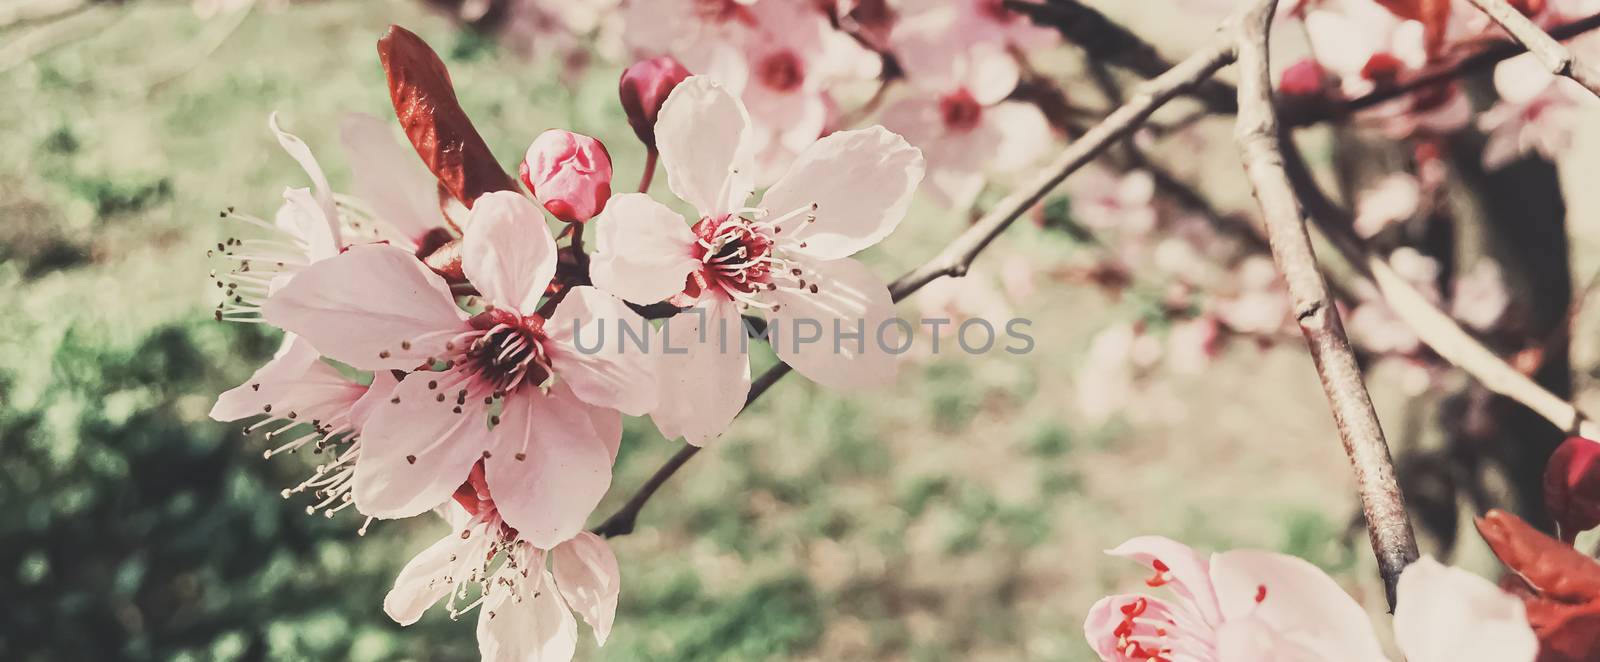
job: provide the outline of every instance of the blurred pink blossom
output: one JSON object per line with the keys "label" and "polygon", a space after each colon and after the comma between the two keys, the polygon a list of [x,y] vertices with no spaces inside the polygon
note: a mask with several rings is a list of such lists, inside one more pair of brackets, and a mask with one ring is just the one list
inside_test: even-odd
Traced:
{"label": "blurred pink blossom", "polygon": [[1504,281],[1500,267],[1490,259],[1481,259],[1456,279],[1450,309],[1453,316],[1474,329],[1485,332],[1492,330],[1503,317],[1510,304],[1510,293]]}
{"label": "blurred pink blossom", "polygon": [[1417,212],[1421,202],[1421,185],[1417,178],[1407,173],[1397,172],[1386,176],[1368,188],[1357,193],[1354,226],[1358,234],[1364,238],[1369,238],[1377,234],[1390,224],[1410,220]]}

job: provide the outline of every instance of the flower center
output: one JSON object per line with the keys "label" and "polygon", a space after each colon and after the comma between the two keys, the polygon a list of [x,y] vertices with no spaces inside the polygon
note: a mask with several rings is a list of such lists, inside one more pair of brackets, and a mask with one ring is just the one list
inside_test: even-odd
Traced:
{"label": "flower center", "polygon": [[804,79],[803,65],[797,56],[791,51],[786,50],[770,54],[761,59],[756,68],[757,77],[767,88],[780,92],[792,92],[800,87]]}
{"label": "flower center", "polygon": [[537,315],[523,317],[513,312],[500,309],[490,309],[472,318],[471,326],[485,332],[468,346],[463,357],[464,366],[469,373],[482,379],[492,386],[496,394],[503,395],[524,383],[538,385],[547,380],[551,371],[550,361],[542,345],[546,338],[543,328],[544,319]]}
{"label": "flower center", "polygon": [[974,129],[982,119],[983,109],[973,96],[964,88],[940,98],[939,107],[943,122],[947,130],[951,132],[965,132]]}
{"label": "flower center", "polygon": [[704,21],[712,23],[723,23],[737,18],[742,19],[748,12],[743,5],[735,0],[694,0],[694,13]]}
{"label": "flower center", "polygon": [[699,273],[702,283],[690,283],[706,289],[718,289],[732,297],[776,288],[772,282],[774,258],[772,254],[774,241],[750,220],[741,216],[729,214],[714,218],[706,217],[693,227],[697,237],[692,254],[703,263]]}
{"label": "flower center", "polygon": [[1010,23],[1018,18],[1018,14],[1006,8],[1004,4],[1003,0],[977,0],[977,8],[980,14],[997,22],[1004,24]]}

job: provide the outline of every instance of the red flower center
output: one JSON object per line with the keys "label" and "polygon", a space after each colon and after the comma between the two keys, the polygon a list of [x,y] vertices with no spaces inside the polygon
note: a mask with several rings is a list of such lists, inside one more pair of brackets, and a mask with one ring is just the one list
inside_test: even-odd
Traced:
{"label": "red flower center", "polygon": [[1399,76],[1405,68],[1405,64],[1398,58],[1392,54],[1385,52],[1380,52],[1371,56],[1360,72],[1362,77],[1380,86],[1391,86],[1397,83]]}
{"label": "red flower center", "polygon": [[550,363],[543,347],[546,338],[543,328],[544,319],[537,315],[522,317],[513,312],[499,309],[490,309],[472,318],[471,324],[473,328],[485,331],[466,349],[464,357],[466,370],[489,383],[497,395],[502,395],[525,383],[536,385],[544,383],[550,374]]}
{"label": "red flower center", "polygon": [[780,92],[790,92],[799,88],[804,80],[803,65],[797,56],[791,51],[786,50],[773,53],[762,58],[757,65],[756,70],[757,77],[767,88]]}
{"label": "red flower center", "polygon": [[1003,0],[977,0],[977,7],[980,14],[1002,24],[1010,23],[1020,16],[1004,6]]}
{"label": "red flower center", "polygon": [[972,130],[980,123],[983,113],[982,107],[970,93],[965,88],[940,98],[939,107],[942,119],[947,131],[956,132],[964,132]]}
{"label": "red flower center", "polygon": [[707,289],[749,294],[757,291],[774,289],[772,282],[772,256],[773,240],[754,226],[749,219],[729,214],[715,218],[705,217],[693,227],[698,241],[693,245],[692,254],[703,263],[699,271],[691,275],[686,292],[695,297]]}

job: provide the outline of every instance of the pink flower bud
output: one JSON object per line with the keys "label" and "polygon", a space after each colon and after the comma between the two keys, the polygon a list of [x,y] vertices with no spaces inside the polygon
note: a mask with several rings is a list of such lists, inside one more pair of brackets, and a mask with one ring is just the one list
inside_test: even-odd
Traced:
{"label": "pink flower bud", "polygon": [[585,221],[600,213],[611,194],[612,165],[606,147],[595,138],[559,129],[551,129],[543,133],[530,145],[520,169],[522,181],[546,210],[560,220],[568,223]]}
{"label": "pink flower bud", "polygon": [[640,61],[624,70],[619,83],[619,96],[629,122],[639,139],[651,150],[655,149],[654,127],[658,113],[671,91],[690,74],[686,68],[670,56],[663,56]]}
{"label": "pink flower bud", "polygon": [[1324,92],[1327,75],[1325,70],[1316,60],[1305,58],[1296,62],[1282,72],[1279,85],[1279,92],[1285,96],[1319,96]]}
{"label": "pink flower bud", "polygon": [[1557,522],[1562,539],[1570,543],[1581,532],[1600,525],[1600,443],[1579,437],[1569,437],[1552,455],[1547,465],[1544,480],[1544,493],[1547,508],[1552,518]]}

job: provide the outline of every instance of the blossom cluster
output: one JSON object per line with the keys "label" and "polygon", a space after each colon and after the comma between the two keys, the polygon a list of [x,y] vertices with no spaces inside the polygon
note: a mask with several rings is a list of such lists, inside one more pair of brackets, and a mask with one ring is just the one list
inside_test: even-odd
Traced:
{"label": "blossom cluster", "polygon": [[[804,318],[823,328],[876,323],[894,315],[885,281],[850,256],[894,232],[925,172],[921,152],[882,127],[834,132],[801,147],[787,169],[755,200],[758,132],[740,98],[711,78],[643,66],[624,75],[622,100],[657,154],[671,192],[696,212],[688,220],[645,192],[612,194],[610,153],[594,138],[553,128],[532,140],[515,179],[499,169],[458,106],[439,58],[417,36],[396,27],[379,43],[398,117],[421,161],[393,139],[390,125],[367,115],[348,116],[339,132],[353,170],[354,194],[336,193],[309,147],[272,117],[269,126],[286,152],[301,165],[311,186],[289,189],[271,221],[229,209],[221,215],[249,227],[251,234],[219,243],[214,254],[234,265],[215,282],[224,294],[217,319],[264,323],[286,332],[280,351],[244,383],[220,396],[210,415],[221,421],[248,420],[274,444],[267,456],[309,448],[325,459],[311,477],[283,494],[313,493],[308,512],[332,515],[351,507],[371,521],[439,513],[453,530],[406,565],[383,604],[392,619],[409,625],[442,599],[453,617],[478,608],[478,640],[485,660],[568,659],[576,648],[576,612],[603,644],[610,632],[621,584],[618,563],[605,540],[583,529],[610,485],[625,416],[649,416],[665,436],[703,445],[721,434],[743,406],[750,383],[749,358],[692,327],[717,321],[739,329],[744,314],[764,314],[771,323]],[[833,352],[837,343],[773,344],[780,359],[822,385],[851,388],[884,383],[895,375],[895,355],[872,346]],[[578,336],[586,327],[650,329],[640,311],[665,320],[654,333],[670,333],[682,352],[632,353],[623,341],[579,347]],[[596,226],[592,253],[582,243],[588,225]]]}

